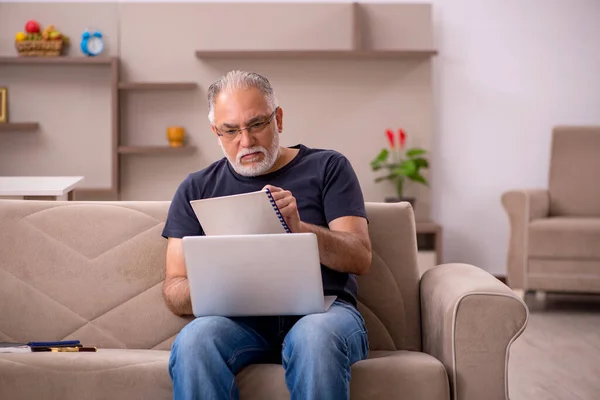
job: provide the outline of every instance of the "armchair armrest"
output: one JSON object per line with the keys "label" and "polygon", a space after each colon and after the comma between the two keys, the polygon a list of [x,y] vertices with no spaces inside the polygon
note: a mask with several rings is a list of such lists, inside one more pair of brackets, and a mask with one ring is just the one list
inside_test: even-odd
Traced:
{"label": "armchair armrest", "polygon": [[527,306],[511,289],[487,272],[475,266],[464,264],[444,264],[427,271],[421,279],[421,303],[423,351],[435,357],[442,362],[448,373],[454,400],[508,400],[507,370],[509,350],[511,345],[525,329],[529,314]]}
{"label": "armchair armrest", "polygon": [[532,220],[548,217],[550,204],[549,194],[547,190],[539,189],[529,189],[527,190],[514,190],[506,192],[502,195],[501,201],[508,215],[510,227],[507,262],[507,283],[513,288],[526,289],[525,274],[527,262],[528,246],[528,225]]}

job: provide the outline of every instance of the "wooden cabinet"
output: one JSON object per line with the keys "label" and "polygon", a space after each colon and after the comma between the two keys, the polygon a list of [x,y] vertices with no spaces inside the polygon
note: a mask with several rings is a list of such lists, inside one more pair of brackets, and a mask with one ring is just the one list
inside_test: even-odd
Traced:
{"label": "wooden cabinet", "polygon": [[439,225],[431,221],[417,221],[416,225],[418,256],[419,269],[422,275],[427,270],[432,268],[442,263],[442,227]]}

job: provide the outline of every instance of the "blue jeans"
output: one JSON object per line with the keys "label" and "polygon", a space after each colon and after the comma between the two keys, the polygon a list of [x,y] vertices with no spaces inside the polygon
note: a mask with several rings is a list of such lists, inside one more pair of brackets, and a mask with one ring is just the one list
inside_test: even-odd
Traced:
{"label": "blue jeans", "polygon": [[178,400],[191,399],[239,399],[239,392],[234,376],[243,368],[251,364],[268,363],[281,363],[285,370],[285,378],[292,400],[319,399],[349,399],[350,366],[368,356],[367,334],[363,318],[355,307],[337,299],[326,313],[313,314],[302,317],[255,317],[249,318],[203,317],[195,319],[181,330],[172,346],[169,365],[169,371],[173,384],[174,398]]}

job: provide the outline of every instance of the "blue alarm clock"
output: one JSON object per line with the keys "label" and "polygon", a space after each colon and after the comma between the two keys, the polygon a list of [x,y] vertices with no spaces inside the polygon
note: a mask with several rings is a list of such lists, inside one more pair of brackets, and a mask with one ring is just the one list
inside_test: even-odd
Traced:
{"label": "blue alarm clock", "polygon": [[102,35],[99,31],[89,32],[91,31],[86,31],[82,33],[82,38],[80,46],[81,50],[85,55],[90,56],[96,56],[102,53],[104,47],[104,43]]}

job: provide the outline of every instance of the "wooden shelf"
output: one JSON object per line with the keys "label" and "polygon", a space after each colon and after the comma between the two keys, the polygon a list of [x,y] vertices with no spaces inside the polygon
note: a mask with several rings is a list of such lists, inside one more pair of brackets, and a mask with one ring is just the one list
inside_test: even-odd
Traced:
{"label": "wooden shelf", "polygon": [[253,59],[296,59],[301,58],[312,59],[321,58],[344,59],[400,59],[413,58],[422,59],[431,57],[437,55],[437,50],[280,50],[216,50],[214,51],[196,51],[196,57],[200,59],[236,59],[240,58]]}
{"label": "wooden shelf", "polygon": [[120,82],[117,87],[121,90],[187,90],[196,89],[198,86],[198,84],[194,82]]}
{"label": "wooden shelf", "polygon": [[119,154],[185,154],[192,153],[196,150],[195,146],[174,147],[166,146],[121,146],[117,149]]}
{"label": "wooden shelf", "polygon": [[39,123],[35,122],[21,122],[19,123],[0,123],[0,132],[4,132],[19,131],[21,132],[26,131],[35,131],[39,129]]}
{"label": "wooden shelf", "polygon": [[0,56],[0,64],[49,64],[72,65],[109,65],[116,61],[117,57],[69,57],[65,56],[51,57],[37,57],[15,56]]}

